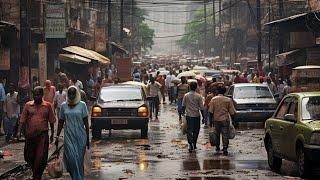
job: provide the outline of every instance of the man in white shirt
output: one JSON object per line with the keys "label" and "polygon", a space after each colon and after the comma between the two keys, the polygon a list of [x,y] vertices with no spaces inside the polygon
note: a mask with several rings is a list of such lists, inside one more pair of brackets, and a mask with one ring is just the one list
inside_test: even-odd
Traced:
{"label": "man in white shirt", "polygon": [[150,118],[152,118],[152,113],[155,112],[156,121],[158,119],[159,103],[160,103],[159,99],[159,95],[160,89],[162,86],[159,82],[155,81],[155,78],[151,77],[150,79],[150,83],[148,84],[147,88],[149,92],[149,94],[152,99],[150,103]]}
{"label": "man in white shirt", "polygon": [[172,104],[174,100],[174,83],[171,82],[176,78],[172,71],[171,70],[169,75],[167,75],[165,82],[167,88],[168,86],[168,94],[170,103]]}
{"label": "man in white shirt", "polygon": [[54,101],[54,106],[56,110],[58,117],[59,115],[59,113],[62,103],[66,101],[66,95],[67,95],[65,91],[63,91],[63,86],[62,84],[58,84],[58,91],[56,91],[56,93]]}

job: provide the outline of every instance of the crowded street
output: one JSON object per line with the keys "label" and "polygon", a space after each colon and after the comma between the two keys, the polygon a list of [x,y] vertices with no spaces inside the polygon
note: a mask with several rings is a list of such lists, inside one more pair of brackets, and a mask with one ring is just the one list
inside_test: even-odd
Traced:
{"label": "crowded street", "polygon": [[95,180],[131,179],[135,180],[164,179],[265,180],[320,179],[320,0],[121,0],[0,0],[0,180],[47,180],[51,179],[70,180]]}
{"label": "crowded street", "polygon": [[[261,123],[242,124],[237,131],[237,137],[230,142],[230,154],[228,157],[222,156],[222,153],[215,153],[214,149],[208,142],[208,129],[201,128],[198,142],[199,148],[195,154],[189,154],[187,150],[188,146],[186,138],[180,130],[175,106],[169,105],[162,105],[159,121],[151,121],[150,126],[149,139],[140,139],[140,135],[139,131],[113,131],[110,138],[107,131],[103,133],[102,140],[92,142],[92,165],[91,172],[87,179],[299,179],[296,165],[290,161],[285,161],[280,174],[274,173],[268,168],[267,157],[263,143],[263,139],[264,131]],[[12,150],[11,153],[15,154],[15,157],[10,157],[0,165],[0,173],[4,171],[24,163],[23,156],[23,143],[19,143],[0,148],[3,149]],[[20,176],[15,177],[18,179],[30,176],[31,171],[26,171]],[[70,179],[69,174],[65,173],[61,179]],[[45,172],[43,179],[51,179]]]}

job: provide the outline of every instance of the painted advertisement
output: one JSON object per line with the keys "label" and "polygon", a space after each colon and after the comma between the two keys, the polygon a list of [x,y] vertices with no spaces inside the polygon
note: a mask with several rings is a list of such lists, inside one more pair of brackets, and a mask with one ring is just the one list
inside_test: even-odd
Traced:
{"label": "painted advertisement", "polygon": [[46,21],[45,34],[46,38],[66,38],[66,30],[65,11],[65,4],[55,4],[47,3],[46,6]]}
{"label": "painted advertisement", "polygon": [[105,28],[96,28],[95,33],[95,51],[100,52],[105,52],[106,50],[106,41]]}
{"label": "painted advertisement", "polygon": [[0,70],[10,70],[10,49],[8,48],[0,48]]}
{"label": "painted advertisement", "polygon": [[44,84],[44,83],[47,78],[47,55],[46,44],[44,43],[39,43],[38,45],[39,67],[39,80],[40,84]]}

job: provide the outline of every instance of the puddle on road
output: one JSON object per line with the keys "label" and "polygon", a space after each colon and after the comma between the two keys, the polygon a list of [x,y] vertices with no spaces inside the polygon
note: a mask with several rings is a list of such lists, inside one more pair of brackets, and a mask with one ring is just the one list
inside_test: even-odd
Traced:
{"label": "puddle on road", "polygon": [[264,127],[264,123],[262,122],[249,122],[241,123],[240,121],[239,126],[237,129],[237,130],[241,130],[256,129],[263,129]]}

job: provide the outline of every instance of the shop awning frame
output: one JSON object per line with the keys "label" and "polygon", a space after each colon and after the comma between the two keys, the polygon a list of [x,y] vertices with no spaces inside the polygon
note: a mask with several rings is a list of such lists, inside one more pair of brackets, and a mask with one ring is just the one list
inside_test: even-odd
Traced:
{"label": "shop awning frame", "polygon": [[301,17],[305,16],[309,13],[303,13],[295,15],[292,16],[277,20],[269,22],[263,25],[268,26],[272,26],[277,24],[282,23],[289,21],[294,20]]}
{"label": "shop awning frame", "polygon": [[110,63],[110,59],[94,51],[80,47],[76,46],[69,46],[62,49],[68,52],[93,60],[95,60],[101,63],[102,64],[108,64]]}
{"label": "shop awning frame", "polygon": [[92,61],[90,59],[74,54],[59,54],[59,60],[61,61],[70,62],[78,64],[88,64]]}
{"label": "shop awning frame", "polygon": [[5,21],[0,21],[0,28],[11,28],[15,30],[17,30],[17,26],[15,24]]}
{"label": "shop awning frame", "polygon": [[286,52],[276,55],[276,63],[278,66],[282,66],[292,64],[294,63],[294,61],[288,58],[290,56],[301,51],[301,49],[298,49],[294,50]]}
{"label": "shop awning frame", "polygon": [[117,51],[118,51],[127,55],[129,54],[129,51],[125,49],[121,46],[118,44],[114,42],[109,42],[110,45],[112,45],[112,47],[115,47]]}

